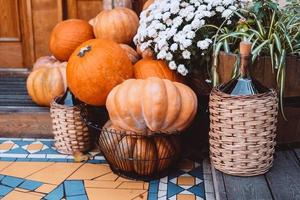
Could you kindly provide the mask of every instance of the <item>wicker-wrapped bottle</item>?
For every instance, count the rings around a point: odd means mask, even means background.
[[[58,152],[65,154],[73,154],[76,152],[86,152],[93,148],[95,141],[94,137],[90,134],[87,127],[81,118],[81,111],[79,106],[73,94],[69,90],[62,96],[56,98],[51,102],[50,112],[52,120],[52,127],[55,141],[54,144]]]
[[[258,82],[252,78],[249,72],[249,68],[251,65],[251,43],[242,42],[240,46],[240,75],[228,83],[215,88],[211,92],[209,105],[210,115],[210,153],[211,161],[215,168],[225,173],[240,176],[251,176],[263,174],[269,170],[273,162],[273,156],[275,149],[276,128],[278,111],[278,99],[276,91],[263,86]]]
[[[123,7],[130,8],[131,10],[132,6],[132,0],[103,0],[103,9],[106,10],[110,10],[117,7]]]

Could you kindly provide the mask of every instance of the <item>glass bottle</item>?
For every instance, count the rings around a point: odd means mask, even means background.
[[[106,10],[110,10],[117,7],[123,7],[130,8],[131,10],[132,6],[132,1],[130,0],[103,0],[103,9]]]
[[[76,106],[78,103],[75,97],[68,88],[67,91],[65,93],[59,101],[58,103],[62,105],[71,106],[69,107],[73,106]]]
[[[268,91],[269,89],[264,86],[256,80],[252,78],[250,73],[252,61],[251,63],[251,51],[252,43],[248,42],[241,42],[240,45],[240,51],[239,58],[240,56],[239,70],[239,74],[238,76],[222,86],[220,90],[228,94],[230,94],[234,96],[243,95],[253,95],[263,93]]]

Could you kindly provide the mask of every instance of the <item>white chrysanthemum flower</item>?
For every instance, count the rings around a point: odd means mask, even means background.
[[[157,54],[157,59],[165,59],[167,55],[166,51],[163,50],[161,51]]]
[[[229,9],[227,9],[222,12],[222,16],[223,18],[227,18],[232,15],[233,11]]]
[[[165,58],[167,61],[172,61],[173,57],[173,54],[169,52],[169,54],[168,52]]]
[[[174,52],[174,51],[178,50],[178,44],[177,43],[173,43],[170,47],[170,50]]]
[[[177,66],[175,62],[174,61],[170,61],[172,62],[169,62],[169,68],[172,70],[176,70],[177,68]]]
[[[186,50],[182,52],[182,55],[184,59],[190,59],[191,55],[191,52],[187,50]]]
[[[179,71],[177,72],[184,76],[186,76],[188,72],[188,71],[184,65],[182,64],[178,65],[177,71]]]
[[[197,47],[198,47],[202,50],[204,50],[209,49],[207,48],[211,45],[210,44],[207,40],[201,40],[203,41],[198,41],[197,43]]]

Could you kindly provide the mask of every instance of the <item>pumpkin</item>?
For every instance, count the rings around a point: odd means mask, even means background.
[[[155,144],[148,139],[144,138],[139,138],[136,142],[133,154],[134,169],[137,174],[142,175],[148,175],[152,174],[155,170],[156,169],[157,155],[156,148]]]
[[[126,44],[120,44],[120,45],[122,48],[127,54],[132,63],[133,64],[134,64],[138,61],[140,60],[140,56],[139,55],[133,48]]]
[[[142,58],[147,59],[155,59],[155,58],[154,54],[152,50],[148,48],[146,50],[142,51],[141,50],[139,46],[137,46],[137,52]]]
[[[66,77],[66,63],[62,63],[62,64],[57,66],[51,67],[42,67],[30,73],[27,80],[27,90],[33,101],[39,105],[44,106],[50,106],[51,101],[56,97],[61,95],[65,93],[66,89],[66,81],[65,83]]]
[[[106,10],[110,10],[116,7],[123,7],[130,8],[131,10],[132,6],[132,0],[103,0],[103,9]]]
[[[163,79],[167,79],[173,81],[181,82],[180,76],[174,71],[170,70],[165,61],[161,60],[142,59],[134,65],[134,72],[135,78],[140,79],[146,79],[150,77],[157,77]]]
[[[70,57],[67,67],[67,80],[69,88],[78,99],[88,104],[96,106],[106,105],[105,104],[107,96],[112,89],[117,85],[121,83],[125,80],[133,77],[133,67],[128,57],[123,49],[116,43],[112,41],[99,39],[94,39],[84,43],[78,47]]]
[[[146,10],[153,2],[154,4],[154,0],[148,0],[144,3],[143,8],[143,10]]]
[[[49,67],[60,67],[62,64],[65,68],[67,64],[67,62],[61,62],[57,60],[54,56],[44,56],[39,58],[38,58],[34,64],[32,70],[33,71],[37,70],[38,69],[46,67],[46,68]]]
[[[119,168],[125,171],[132,171],[133,169],[133,163],[132,161],[134,148],[136,143],[136,139],[130,136],[124,136],[118,144],[115,150],[117,156],[116,163],[118,167]]]
[[[155,138],[154,142],[156,146],[158,158],[158,163],[157,167],[159,171],[164,171],[170,165],[172,160],[171,158],[175,156],[175,153],[174,148],[172,144],[167,138],[163,137],[159,137]]]
[[[52,31],[50,38],[49,47],[50,51],[55,57],[56,58],[61,61],[68,61],[69,58],[75,49],[82,43],[93,38],[94,38],[93,29],[91,25],[87,22],[83,20],[77,19],[71,19],[60,22],[56,25]]]
[[[94,33],[96,37],[96,38],[113,40],[114,41],[118,43],[123,43],[128,44],[132,43],[133,37],[136,35],[139,24],[139,19],[137,15],[134,11],[127,8],[114,8],[116,9],[109,10],[105,10],[101,12],[95,17],[94,26]]]
[[[107,99],[106,106],[111,120],[113,124],[123,129],[138,132],[145,132],[148,127],[151,131],[160,132],[168,132],[181,131],[187,128],[194,118],[197,110],[197,98],[194,92],[187,86],[181,83],[175,82],[165,79],[160,79],[156,77],[151,77],[145,80],[139,79],[135,80],[135,79],[128,80],[117,86],[110,92]]]

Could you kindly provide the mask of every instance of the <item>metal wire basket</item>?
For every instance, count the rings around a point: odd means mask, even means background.
[[[170,134],[164,133],[154,133],[149,131],[146,133],[138,133],[122,130],[114,126],[108,121],[103,127],[97,123],[97,120],[93,120],[91,114],[88,114],[87,109],[82,109],[82,117],[88,127],[94,131],[100,133],[98,141],[99,148],[103,154],[111,168],[115,173],[123,177],[138,180],[148,181],[166,176],[173,169],[181,154],[180,134],[175,132]]]

